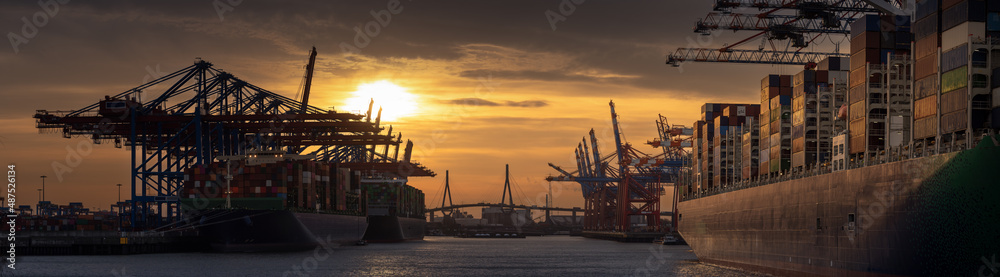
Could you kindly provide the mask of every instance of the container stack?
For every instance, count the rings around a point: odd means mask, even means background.
[[[367,195],[366,200],[372,215],[383,215],[417,218],[424,218],[424,195],[422,191],[411,186],[394,182],[379,182],[377,183],[364,183],[363,188]]]
[[[250,165],[241,160],[228,162],[217,162],[206,165],[198,165],[185,170],[183,196],[191,208],[202,209],[223,207],[227,191],[226,173],[231,171],[232,179],[228,181],[230,199],[233,207],[255,209],[282,209],[287,208],[347,212],[347,195],[344,182],[349,182],[349,178],[345,179],[331,174],[339,174],[347,169],[338,170],[330,164],[308,160],[296,161],[283,161],[260,165]],[[208,199],[208,207],[193,206],[195,197]]]
[[[908,69],[911,37],[909,16],[892,16],[864,15],[851,24],[851,67],[849,101],[849,113],[850,153],[863,157],[869,153],[875,153],[887,147],[887,133],[909,134],[908,121],[910,101],[906,96],[909,79]],[[906,117],[900,117],[895,127],[887,127],[887,116],[893,112]],[[917,68],[926,67],[921,60],[917,60]],[[897,136],[897,145],[908,138]],[[918,76],[924,72],[918,69]],[[900,62],[904,66],[895,66]]]
[[[741,151],[742,157],[742,168],[740,172],[742,180],[754,180],[758,174],[759,170],[760,144],[760,134],[759,125],[760,117],[759,112],[760,106],[756,104],[758,111],[758,116],[748,116],[742,128],[742,147]]]
[[[768,175],[773,172],[777,172],[783,161],[780,150],[783,144],[779,132],[783,128],[783,124],[786,129],[785,134],[790,130],[790,122],[787,114],[785,115],[788,122],[784,123],[781,120],[783,109],[785,113],[790,113],[790,102],[792,94],[792,75],[768,75],[762,81],[761,91],[760,136],[760,162],[759,171],[760,175]],[[784,159],[786,164],[790,166],[790,143],[790,135],[787,142],[789,152]],[[784,109],[781,103],[782,96],[785,96],[785,102]]]
[[[825,59],[820,62],[816,70],[807,69],[793,76],[792,116],[792,127],[791,131],[792,145],[792,155],[791,166],[794,170],[799,171],[811,168],[820,163],[829,161],[831,152],[830,141],[831,136],[843,128],[843,123],[839,124],[841,129],[837,129],[838,124],[834,123],[837,111],[846,98],[846,86],[849,73],[846,69],[850,60],[834,57]],[[840,89],[836,91],[834,79],[841,84]]]
[[[915,37],[919,38],[914,46],[915,54],[919,59],[928,60],[924,64],[939,63],[939,71],[921,70],[919,60],[917,80],[914,84],[914,128],[913,135],[915,148],[920,152],[931,153],[953,151],[967,148],[984,134],[987,128],[1000,128],[1000,113],[997,109],[1000,99],[993,90],[1000,88],[1000,79],[996,73],[1000,73],[1000,54],[996,50],[996,43],[989,39],[1000,37],[1000,3],[977,0],[960,1],[923,1],[916,13],[917,21],[914,26]]]
[[[817,86],[817,107],[818,111],[817,120],[817,164],[829,163],[832,158],[833,148],[830,142],[832,137],[837,135],[846,129],[846,123],[840,116],[841,107],[844,107],[845,113],[843,118],[846,119],[846,112],[847,94],[849,87],[849,58],[830,57],[818,62],[817,71],[827,71],[827,86]]]
[[[702,143],[707,140],[705,136],[704,127],[707,123],[703,120],[698,120],[693,125],[694,127],[693,147],[692,162],[692,174],[694,181],[693,188],[689,188],[689,191],[696,190],[701,190],[708,187],[708,181],[702,176],[707,176],[703,169],[703,162],[707,157],[705,149],[707,147]],[[707,169],[707,165],[704,168]]]
[[[715,126],[713,144],[713,153],[711,157],[713,173],[713,184],[717,186],[724,186],[728,184],[733,183],[740,179],[741,175],[743,155],[742,154],[742,129],[747,120],[752,120],[759,115],[760,106],[752,104],[718,104],[722,108],[721,113],[714,117],[713,122]]]

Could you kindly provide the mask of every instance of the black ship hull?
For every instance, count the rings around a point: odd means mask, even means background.
[[[353,244],[361,239],[367,228],[368,224],[363,216],[292,212],[287,210],[214,210],[203,212],[199,220],[199,232],[208,239],[212,250],[222,252],[259,252],[298,251],[312,249],[321,245],[340,245]]]
[[[1000,254],[1000,238],[995,234],[1000,228],[1000,192],[1000,149],[987,139],[975,149],[877,165],[769,184],[686,200],[679,203],[679,231],[701,261],[737,267],[784,276],[978,276],[991,276],[994,255]]]
[[[368,216],[368,220],[369,226],[368,230],[364,235],[364,240],[371,242],[397,242],[413,240],[423,240],[426,228],[426,220],[419,218],[413,218],[393,216]]]

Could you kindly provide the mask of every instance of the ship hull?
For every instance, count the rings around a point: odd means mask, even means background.
[[[1000,252],[1000,238],[995,234],[1000,225],[1000,180],[996,171],[1000,168],[1000,151],[989,138],[975,149],[907,160],[774,183],[683,201],[678,204],[680,233],[701,261],[785,276],[974,276],[986,268],[987,275],[992,273],[990,265],[984,262]]]
[[[212,250],[222,252],[261,252],[298,251],[312,249],[318,246],[331,244],[338,245],[352,244],[361,239],[368,226],[364,216],[358,216],[293,212],[285,210],[214,210],[203,212],[199,220],[199,232],[208,239]]]
[[[393,216],[368,216],[369,228],[364,236],[364,240],[371,242],[397,242],[415,240],[423,240],[425,234],[426,224],[425,219]]]

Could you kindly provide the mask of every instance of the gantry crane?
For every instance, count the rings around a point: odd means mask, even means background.
[[[636,232],[647,231],[660,232],[660,208],[659,202],[662,191],[662,183],[677,180],[676,171],[664,170],[664,168],[681,168],[685,164],[680,156],[662,154],[650,155],[642,152],[623,140],[614,103],[610,102],[612,125],[615,142],[615,152],[607,156],[601,156],[594,130],[590,131],[590,148],[586,138],[575,148],[577,171],[569,172],[556,165],[549,163],[561,175],[547,177],[547,181],[571,181],[580,183],[585,201],[584,231]]]
[[[317,160],[341,163],[344,167],[361,170],[372,169],[400,177],[413,176],[434,176],[433,172],[419,164],[409,162],[411,143],[407,142],[406,159],[400,160],[375,151],[375,146],[398,149],[401,137],[383,133],[383,128],[370,122],[371,111],[366,115],[344,113],[317,108],[297,101],[259,87],[216,68],[211,63],[198,59],[192,65],[137,87],[104,98],[96,103],[75,111],[56,111],[38,110],[34,116],[37,128],[45,130],[61,130],[65,138],[84,136],[90,138],[97,144],[113,141],[116,148],[127,147],[131,154],[131,197],[127,213],[131,230],[145,230],[180,219],[180,196],[185,168],[211,163],[217,156],[244,155],[251,150],[280,150],[290,154],[299,154],[311,147],[319,147]],[[158,84],[170,84],[163,92],[147,101],[142,101],[141,94],[150,92]],[[310,72],[315,58],[314,49],[310,55]]]
[[[906,5],[900,1],[860,0],[716,0],[714,6],[715,11],[696,23],[695,32],[706,35],[712,30],[725,29],[736,31],[750,30],[759,32],[740,41],[718,48],[679,48],[667,56],[666,63],[675,67],[686,61],[771,64],[805,65],[809,67],[826,56],[848,57],[840,52],[839,45],[831,52],[811,52],[802,50],[823,35],[849,33],[849,22],[865,13],[873,13],[904,14],[903,9]],[[757,49],[735,49],[733,48],[760,37],[770,45],[770,50],[765,50],[763,45]],[[764,12],[757,14],[742,14],[735,11],[740,9],[756,9]],[[790,40],[784,50],[774,44],[774,40]],[[796,10],[796,15],[778,14],[781,10]],[[817,33],[811,37],[807,35],[811,33]]]

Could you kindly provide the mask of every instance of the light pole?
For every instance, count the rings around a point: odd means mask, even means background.
[[[120,184],[116,184],[116,185],[118,188],[118,203],[122,202],[121,201],[121,190],[122,184],[118,183]]]
[[[36,206],[36,211],[37,215],[42,215],[41,213],[41,209],[42,189],[38,188],[40,189],[37,189],[39,193],[39,200],[37,205]]]
[[[45,185],[44,181],[47,176],[43,175],[39,177],[43,178],[42,179],[41,199],[40,201],[44,201],[45,197],[44,196]]]

